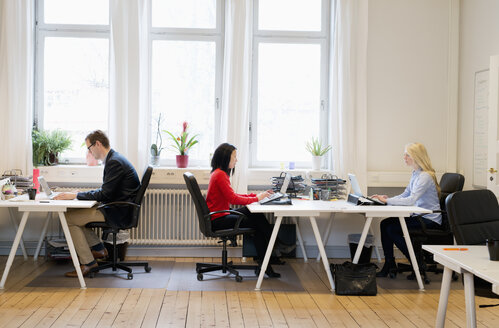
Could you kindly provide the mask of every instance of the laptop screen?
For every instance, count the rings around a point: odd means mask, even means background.
[[[286,173],[282,186],[280,190],[281,195],[282,194],[285,194],[288,188],[288,186],[290,182],[291,178],[291,174],[287,173]]]
[[[52,192],[48,184],[44,178],[43,176],[39,176],[38,179],[39,182],[42,187],[44,192],[45,192],[46,196],[50,196],[52,193]]]
[[[351,184],[352,190],[354,195],[361,197],[363,197],[360,186],[357,179],[355,175],[349,173],[348,176]]]

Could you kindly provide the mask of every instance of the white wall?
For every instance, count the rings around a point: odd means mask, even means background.
[[[465,189],[472,189],[473,162],[473,114],[474,92],[474,82],[475,72],[485,69],[488,69],[490,56],[499,54],[499,1],[495,0],[461,0],[460,19],[460,48],[459,71],[459,109],[458,150],[458,166],[460,171],[462,171],[466,178]]]
[[[437,172],[444,172],[456,165],[456,141],[448,136],[455,132],[457,121],[448,120],[449,110],[457,111],[457,83],[454,91],[449,80],[449,75],[453,69],[457,77],[457,61],[453,68],[452,56],[457,56],[457,47],[452,44],[452,33],[457,34],[458,15],[452,16],[450,12],[458,7],[458,2],[450,0],[378,0],[369,2],[368,79],[368,129],[367,133],[368,141],[367,163],[370,186],[387,186],[406,185],[410,176],[410,171],[404,164],[402,157],[405,143],[419,141],[427,147],[434,166]],[[453,94],[456,98],[453,104],[451,99]]]

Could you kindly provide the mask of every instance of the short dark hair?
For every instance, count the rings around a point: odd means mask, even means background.
[[[213,155],[211,162],[212,169],[211,173],[217,169],[220,169],[230,175],[230,171],[228,167],[230,162],[231,156],[233,151],[237,149],[236,147],[231,144],[227,143],[221,143],[216,149]]]
[[[110,146],[109,140],[106,134],[101,130],[95,130],[87,135],[85,139],[86,140],[87,140],[91,143],[89,144],[93,144],[97,141],[99,141],[102,145],[103,147],[107,148],[111,147]]]

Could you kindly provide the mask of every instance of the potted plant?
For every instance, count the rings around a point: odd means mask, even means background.
[[[35,166],[52,165],[56,165],[59,161],[58,157],[60,153],[67,149],[71,148],[72,141],[67,131],[59,130],[53,130],[53,131],[33,129],[32,134],[33,158],[33,163]]]
[[[198,142],[195,138],[199,135],[195,135],[189,138],[189,133],[187,132],[188,126],[188,122],[183,122],[183,127],[182,131],[178,137],[174,136],[171,132],[164,130],[164,132],[168,133],[173,141],[172,147],[179,153],[176,157],[176,161],[177,167],[182,168],[187,167],[188,163],[188,152],[194,145],[198,143]]]
[[[154,166],[158,166],[160,162],[161,151],[166,147],[162,147],[162,132],[160,128],[163,120],[162,121],[161,113],[160,113],[157,120],[155,120],[156,124],[156,138],[155,143],[152,144],[150,148],[151,158],[151,164]]]
[[[331,149],[331,145],[323,145],[321,141],[317,138],[312,137],[311,140],[306,143],[306,149],[311,153],[312,157],[312,169],[315,170],[320,170],[321,167],[322,157],[325,154]]]

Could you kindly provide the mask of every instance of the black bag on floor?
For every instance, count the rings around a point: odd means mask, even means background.
[[[376,273],[377,266],[373,263],[358,264],[354,264],[351,262],[347,261],[342,264],[330,264],[331,270],[335,284],[336,290],[335,289],[337,295],[359,295],[374,296],[377,294]]]

